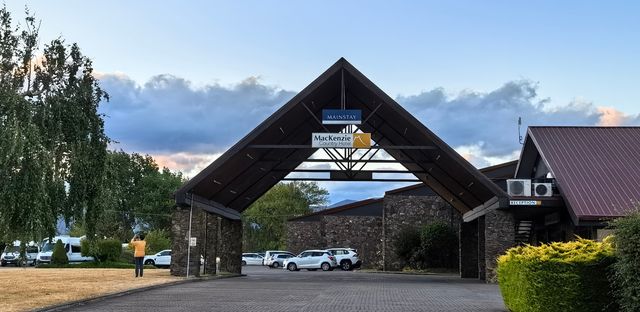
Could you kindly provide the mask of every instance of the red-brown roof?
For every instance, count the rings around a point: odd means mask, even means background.
[[[634,202],[640,202],[640,127],[529,127],[527,140],[531,140],[556,181],[558,188],[574,217],[580,220],[593,220],[602,218],[623,216],[631,209]]]

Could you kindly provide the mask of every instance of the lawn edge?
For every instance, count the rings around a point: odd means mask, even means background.
[[[122,291],[87,298],[53,305],[34,309],[29,311],[36,312],[45,312],[62,311],[74,307],[83,306],[83,305],[97,302],[108,299],[115,298],[146,291],[166,287],[189,283],[229,278],[240,277],[246,276],[246,274],[232,274],[230,275],[196,277],[159,284],[130,289]]]

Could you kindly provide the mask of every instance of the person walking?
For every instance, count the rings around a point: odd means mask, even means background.
[[[135,277],[143,277],[143,266],[144,266],[143,262],[145,254],[146,242],[144,240],[144,236],[139,235],[135,235],[132,239],[130,243],[133,246],[134,250],[135,275]]]

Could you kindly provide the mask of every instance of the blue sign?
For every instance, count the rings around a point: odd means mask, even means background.
[[[361,110],[357,109],[349,109],[345,110],[339,109],[323,109],[322,114],[322,124],[355,124],[357,125],[361,124]]]

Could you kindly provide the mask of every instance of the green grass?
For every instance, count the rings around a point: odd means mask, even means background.
[[[38,265],[37,268],[101,268],[124,269],[134,269],[135,265],[131,263],[115,262],[81,262],[83,263],[69,264],[64,265],[42,264]],[[153,266],[145,265],[144,268],[147,269],[157,269]]]

